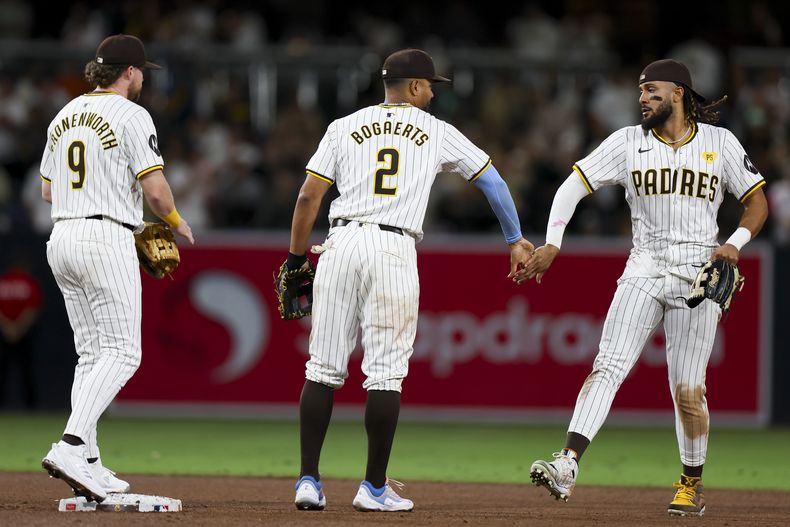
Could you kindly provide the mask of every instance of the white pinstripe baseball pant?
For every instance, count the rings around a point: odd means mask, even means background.
[[[639,357],[647,340],[663,318],[666,336],[668,377],[675,408],[676,432],[682,463],[689,466],[699,466],[705,462],[709,427],[709,418],[705,387],[706,369],[713,346],[720,310],[717,304],[707,301],[693,309],[689,309],[682,298],[689,294],[690,282],[675,276],[670,275],[659,278],[629,278],[620,280],[605,321],[598,354],[594,362],[592,371],[582,385],[568,432],[576,432],[592,440],[606,419],[616,392]]]
[[[71,394],[72,411],[63,433],[81,437],[88,447],[87,457],[99,457],[96,439],[96,428],[99,417],[138,368],[141,358],[141,286],[138,260],[131,231],[109,220],[74,219],[56,221],[47,248],[48,261],[64,299],[78,357]]]
[[[408,360],[412,354],[417,325],[419,286],[414,237],[380,230],[377,225],[353,222],[348,225],[331,229],[318,263],[313,292],[312,327],[309,346],[310,358],[306,366],[306,379],[336,388],[342,387],[348,375],[348,361],[356,345],[358,332],[361,327],[363,352],[362,370],[367,378],[363,384],[364,389],[401,391],[401,385],[408,372]]]

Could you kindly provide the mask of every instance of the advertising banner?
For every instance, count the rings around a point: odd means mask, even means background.
[[[454,238],[437,244],[419,244],[418,257],[421,289],[418,331],[408,376],[403,385],[403,410],[436,414],[482,416],[568,416],[596,355],[603,322],[628,254],[628,246],[619,242],[611,246],[567,244],[540,286],[534,282],[518,286],[507,279],[508,253],[504,245]],[[143,362],[137,373],[120,393],[116,406],[224,405],[229,408],[292,407],[298,403],[304,377],[311,318],[283,322],[278,316],[272,278],[284,258],[286,244],[263,241],[252,243],[208,243],[182,248],[182,263],[173,280],[156,281],[143,275]],[[744,254],[739,265],[747,280],[729,316],[720,323],[707,375],[708,401],[712,414],[732,421],[758,424],[767,419],[770,301],[765,295],[766,257],[758,251]],[[649,421],[653,415],[671,416],[672,402],[668,385],[664,334],[660,325],[615,398],[613,413]],[[335,394],[336,403],[362,404],[365,400],[360,369],[362,350],[358,347],[351,359],[346,386]]]

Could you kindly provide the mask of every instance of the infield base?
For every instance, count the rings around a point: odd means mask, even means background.
[[[107,498],[101,503],[90,501],[83,497],[75,497],[60,499],[58,510],[63,512],[182,512],[182,504],[181,500],[167,497],[141,494],[108,494]]]

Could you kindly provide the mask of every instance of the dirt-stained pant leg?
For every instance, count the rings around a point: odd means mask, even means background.
[[[669,277],[666,296],[668,306],[664,322],[667,345],[667,358],[669,382],[675,408],[676,432],[682,464],[690,466],[699,466],[705,463],[709,431],[709,415],[706,396],[706,369],[711,355],[720,313],[719,306],[707,299],[693,309],[688,308],[681,297],[687,296],[690,285],[688,281],[675,277]]]
[[[598,354],[594,362],[592,371],[585,381],[579,393],[568,431],[578,433],[592,440],[606,419],[617,391],[639,357],[646,342],[662,319],[664,308],[662,300],[663,278],[628,278],[620,281],[607,315],[604,326]]]
[[[359,302],[360,233],[357,225],[332,228],[324,245],[326,249],[319,258],[313,288],[312,326],[309,343],[310,358],[306,365],[306,379],[335,388],[342,387],[348,375],[348,361],[356,345],[359,326],[360,307]]]

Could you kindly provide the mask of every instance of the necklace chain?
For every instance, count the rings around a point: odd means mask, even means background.
[[[689,125],[684,133],[679,139],[671,141],[667,140],[665,141],[669,144],[675,144],[681,141],[686,138],[690,131],[691,126]]]

